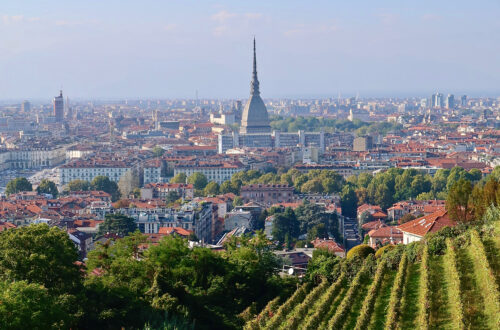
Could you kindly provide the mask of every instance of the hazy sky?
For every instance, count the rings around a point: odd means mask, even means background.
[[[193,97],[198,89],[200,98],[221,98],[248,97],[251,72],[251,50],[253,34],[257,37],[258,66],[262,97],[337,96],[340,91],[346,97],[359,91],[360,96],[425,95],[436,90],[446,93],[477,95],[500,95],[500,1],[380,1],[311,1],[277,0],[227,1],[102,0],[96,1],[2,0],[0,8],[0,99],[28,98],[52,98],[62,86],[67,96],[87,98],[147,97],[170,98]]]

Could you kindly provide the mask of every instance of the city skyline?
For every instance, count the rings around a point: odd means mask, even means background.
[[[141,6],[128,2],[115,2],[59,5],[55,0],[42,4],[22,4],[7,0],[0,14],[1,45],[0,65],[4,79],[0,79],[0,99],[50,99],[61,87],[65,94],[74,99],[195,98],[196,93],[202,98],[247,98],[249,74],[247,67],[251,64],[251,40],[255,34],[259,42],[259,65],[264,91],[263,98],[337,97],[339,93],[346,96],[359,94],[363,97],[414,96],[425,97],[438,91],[447,94],[478,96],[500,96],[500,65],[494,59],[500,48],[500,24],[494,20],[500,4],[487,0],[481,9],[465,2],[420,3],[403,6],[397,2],[387,1],[377,6],[368,2],[353,4],[335,4],[320,2],[310,5],[293,2],[286,6],[282,1],[269,4],[259,1],[248,4],[225,2],[204,2],[195,6],[181,2],[162,4],[147,1]]]

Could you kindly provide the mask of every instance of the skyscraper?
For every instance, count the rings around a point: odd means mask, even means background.
[[[454,95],[452,94],[448,94],[447,98],[446,99],[446,108],[449,109],[453,109],[455,105],[454,99]]]
[[[54,97],[53,102],[54,107],[54,111],[55,121],[58,122],[63,122],[64,118],[64,101],[62,93],[62,89],[59,96]]]
[[[261,97],[260,98],[259,82],[257,77],[256,48],[255,38],[254,37],[253,60],[253,70],[251,83],[250,96],[244,108],[242,118],[240,133],[244,134],[253,133],[270,133],[271,129],[269,121],[267,109]]]
[[[466,95],[462,95],[461,100],[461,105],[462,107],[466,107],[467,105],[467,97]]]
[[[29,113],[31,110],[31,105],[29,101],[26,100],[22,102],[21,107],[21,112],[24,113]]]

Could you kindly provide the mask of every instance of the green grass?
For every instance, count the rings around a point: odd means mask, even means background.
[[[434,329],[452,329],[451,313],[449,308],[447,291],[449,287],[448,277],[444,276],[445,272],[443,265],[443,256],[432,256],[430,259],[430,296],[431,306],[430,313],[429,328]]]
[[[489,237],[484,239],[483,238],[483,242],[487,258],[490,265],[492,271],[495,275],[495,280],[499,288],[500,286],[500,237]]]
[[[329,321],[333,316],[335,314],[336,310],[344,298],[349,288],[347,285],[346,287],[342,288],[338,296],[336,297],[331,305],[329,312],[326,315],[319,329],[326,329]]]
[[[409,266],[409,272],[404,293],[401,320],[401,329],[414,329],[416,326],[416,321],[419,310],[417,302],[419,297],[420,269],[420,263],[414,263]]]
[[[484,302],[473,271],[474,267],[473,260],[467,248],[457,250],[458,268],[461,278],[461,289],[464,312],[465,329],[487,329],[487,319],[484,313]]]
[[[394,270],[389,270],[384,277],[383,282],[376,300],[369,327],[369,329],[384,329],[386,315],[391,293],[392,286],[394,282],[396,271]]]
[[[366,279],[363,284],[356,296],[351,306],[350,311],[348,315],[344,324],[344,329],[352,329],[355,327],[357,319],[361,310],[363,303],[371,283],[371,279]]]

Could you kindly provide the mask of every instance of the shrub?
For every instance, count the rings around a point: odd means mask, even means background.
[[[372,265],[371,258],[366,258],[362,268],[354,279],[345,297],[336,311],[332,319],[328,323],[328,329],[338,329],[345,320],[349,312],[353,302],[356,296],[359,292]]]
[[[347,254],[346,259],[351,259],[355,257],[356,256],[360,257],[364,259],[365,258],[369,255],[375,253],[375,250],[371,247],[367,245],[363,244],[356,246],[350,250]]]
[[[378,265],[374,280],[363,303],[363,305],[355,327],[355,329],[359,330],[366,329],[370,320],[376,298],[384,276],[386,267],[386,262],[382,260]]]
[[[384,253],[388,252],[393,249],[394,249],[395,246],[393,245],[387,245],[385,246],[380,248],[376,251],[375,256],[377,259],[381,257]]]

